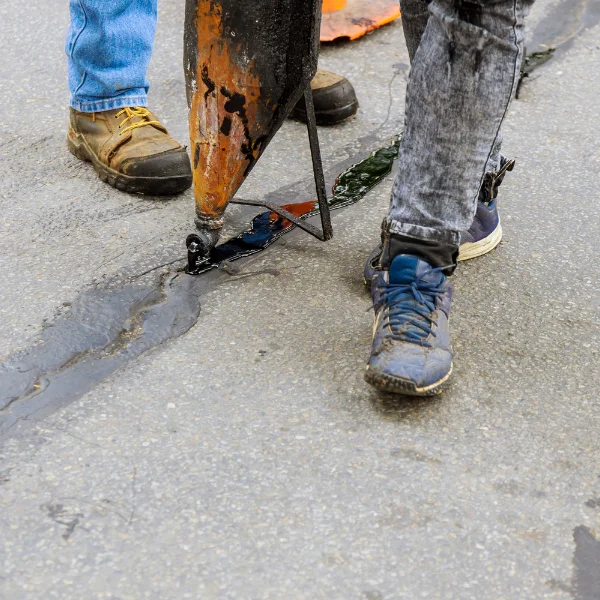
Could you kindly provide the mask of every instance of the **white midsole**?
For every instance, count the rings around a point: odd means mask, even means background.
[[[495,230],[485,238],[477,242],[468,242],[460,246],[458,260],[463,261],[475,258],[483,255],[494,249],[501,241],[503,234],[501,224],[499,223]]]
[[[421,388],[417,387],[416,390],[417,392],[422,393],[426,392],[438,387],[444,383],[449,379],[452,374],[453,370],[453,364],[451,364],[450,369],[446,375],[442,378],[433,384]]]

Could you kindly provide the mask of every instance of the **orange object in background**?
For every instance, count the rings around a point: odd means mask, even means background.
[[[400,16],[399,4],[398,0],[323,0],[323,12],[320,37],[321,42],[329,42],[343,38],[354,40],[396,19]]]
[[[327,14],[341,10],[347,6],[347,0],[323,0],[323,5],[322,10],[323,14]]]

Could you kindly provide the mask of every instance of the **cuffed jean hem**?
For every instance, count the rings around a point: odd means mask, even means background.
[[[427,241],[434,241],[456,246],[460,245],[460,232],[456,231],[433,228],[400,222],[389,217],[384,220],[383,226],[384,230],[391,234],[403,235]]]
[[[100,112],[128,107],[137,106],[147,107],[147,96],[144,94],[138,94],[136,95],[125,95],[110,99],[91,101],[81,100],[73,98],[70,99],[70,106],[74,109],[80,112],[89,113]]]

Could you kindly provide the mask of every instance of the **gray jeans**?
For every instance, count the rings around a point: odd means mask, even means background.
[[[411,71],[407,87],[404,133],[399,152],[399,172],[393,187],[390,211],[384,222],[384,230],[395,235],[459,246],[460,232],[469,228],[474,218],[478,194],[486,172],[497,170],[501,140],[501,126],[518,82],[524,39],[524,18],[535,0],[400,0],[405,36],[411,60]]]

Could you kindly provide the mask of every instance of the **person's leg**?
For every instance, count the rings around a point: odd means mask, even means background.
[[[70,12],[71,20],[66,45],[71,107],[81,112],[96,112],[131,106],[145,106],[149,84],[146,78],[146,73],[152,52],[157,16],[157,0],[70,0]]]
[[[429,18],[429,13],[428,8],[429,0],[400,0],[401,17],[406,45],[408,50],[411,63],[420,43]]]
[[[408,50],[411,65],[426,28],[430,13],[428,7],[430,0],[400,0],[401,16],[406,45]],[[500,170],[502,134],[500,131],[497,141],[488,161],[487,172],[494,173]]]
[[[190,187],[192,181],[190,161],[185,148],[171,137],[155,115],[146,109],[149,84],[145,76],[152,53],[157,16],[157,0],[70,0],[71,21],[66,44],[70,94],[70,127],[67,139],[69,149],[79,159],[90,161],[102,180],[124,191],[157,195],[178,193]]]
[[[498,145],[500,128],[517,82],[523,46],[524,25],[523,20],[533,0],[432,0],[429,4],[430,17],[413,61],[407,90],[405,128],[399,152],[399,172],[394,184],[390,209],[385,225],[387,232],[406,242],[427,242],[439,246],[436,266],[451,264],[460,239],[460,232],[469,228],[473,219],[477,199],[490,157]]]
[[[413,59],[407,92],[405,126],[399,154],[399,172],[394,185],[389,213],[384,222],[385,241],[380,266],[372,285],[376,322],[373,347],[365,378],[370,383],[383,390],[420,395],[438,392],[453,371],[448,322],[452,291],[446,275],[452,272],[457,258],[461,232],[470,228],[490,157],[498,145],[500,128],[516,86],[523,47],[523,20],[533,0],[433,0],[429,3],[430,17]]]
[[[486,175],[481,186],[475,216],[469,229],[461,232],[461,236],[458,260],[467,260],[481,256],[493,250],[500,242],[502,238],[502,232],[496,199],[498,187],[502,182],[507,171],[512,171],[515,162],[501,155],[502,132],[499,133],[486,167]],[[429,0],[400,0],[403,27],[405,39],[411,64],[413,60],[426,28],[430,13],[428,9]],[[364,279],[366,284],[370,285],[380,264],[381,243],[370,254],[365,264],[364,271]]]

